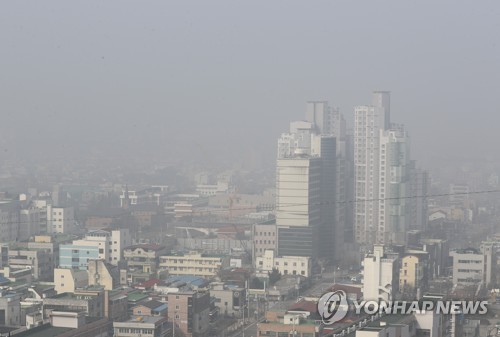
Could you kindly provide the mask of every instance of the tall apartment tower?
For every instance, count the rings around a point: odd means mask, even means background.
[[[345,136],[346,124],[344,117],[339,111],[339,108],[331,107],[327,101],[307,101],[306,120],[312,124],[316,133],[319,134],[333,136],[337,138],[342,138]]]
[[[354,154],[355,176],[355,195],[354,220],[355,224],[354,229],[355,241],[361,244],[372,244],[376,242],[379,204],[377,200],[379,196],[379,175],[380,136],[385,124],[385,112],[383,108],[372,106],[357,106],[354,112]]]
[[[410,184],[409,195],[413,197],[409,199],[410,207],[409,230],[421,230],[425,231],[427,229],[428,221],[428,201],[426,197],[430,192],[430,177],[428,171],[418,168],[415,161],[410,161]]]
[[[391,124],[390,117],[390,92],[388,91],[374,91],[372,94],[372,106],[378,107],[383,109],[384,111],[384,129],[389,129]]]
[[[409,139],[406,131],[400,125],[396,128],[393,124],[393,128],[384,131],[380,131],[379,167],[378,212],[378,219],[376,243],[395,244],[404,244],[409,221],[409,210],[410,202],[408,198],[410,185],[409,178],[410,153],[409,148]]]
[[[406,197],[409,195],[410,185],[410,147],[408,134],[401,125],[387,123],[390,115],[390,100],[388,92],[374,92],[373,99],[374,106],[359,106],[355,108],[354,154],[355,168],[355,237],[357,242],[369,246],[375,244],[404,244],[406,232],[409,227],[409,214],[410,204]]]

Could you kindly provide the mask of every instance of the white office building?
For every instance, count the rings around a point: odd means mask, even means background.
[[[301,256],[317,256],[318,252],[317,248],[317,243],[319,239],[318,230],[320,223],[320,162],[319,158],[315,158],[297,151],[295,158],[288,158],[278,159],[277,164],[276,193],[276,222],[278,234],[278,255]]]
[[[266,250],[264,255],[256,258],[256,270],[261,273],[265,274],[270,272],[274,269],[277,269],[281,275],[300,275],[306,277],[310,277],[312,273],[312,265],[310,257],[300,256],[284,256],[278,257],[273,250]]]
[[[495,268],[497,259],[496,255],[497,249],[495,243],[489,242],[483,242],[480,250],[472,248],[460,249],[449,253],[453,260],[453,271],[452,276],[454,285],[475,285],[482,284],[487,287],[495,281],[496,268]]]

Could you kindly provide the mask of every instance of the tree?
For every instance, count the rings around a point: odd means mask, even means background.
[[[250,288],[253,289],[262,289],[264,288],[264,284],[259,278],[255,277],[251,280],[250,284]]]
[[[281,275],[277,268],[273,268],[271,272],[268,273],[269,277],[269,284],[272,286],[281,279]]]

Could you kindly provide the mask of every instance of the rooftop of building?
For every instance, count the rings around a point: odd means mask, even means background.
[[[379,319],[372,322],[370,322],[363,328],[373,328],[384,327],[384,324],[388,325],[401,324],[407,324],[411,322],[415,319],[413,314],[406,315],[400,314],[392,314],[390,315],[385,315]]]
[[[105,208],[107,209],[97,210],[93,211],[92,213],[88,215],[88,218],[105,217],[103,218],[110,217],[118,217],[124,215],[128,213],[128,211],[121,208]]]
[[[149,280],[148,280],[144,282],[138,284],[134,287],[141,288],[151,288],[158,284],[160,285],[164,283],[165,282],[161,280],[156,278],[154,278]]]
[[[332,291],[339,291],[339,290],[343,291],[348,294],[353,293],[360,297],[362,296],[362,285],[360,284],[352,284],[338,283],[334,283],[330,289]]]
[[[115,322],[113,323],[115,326],[124,325],[132,323],[143,324],[156,324],[160,322],[168,320],[165,318],[167,317],[157,316],[132,316],[129,320],[122,322]]]
[[[202,253],[195,251],[172,251],[167,254],[162,256],[163,258],[174,257],[182,257],[199,256],[202,258],[218,258],[220,259],[226,256],[227,256],[227,254],[207,253]]]
[[[12,336],[21,337],[55,337],[67,332],[71,330],[77,330],[72,328],[59,327],[55,327],[49,324],[44,324],[44,325],[33,328],[19,333]],[[91,324],[100,324],[99,321],[103,321],[103,323],[107,323],[107,319],[103,319],[102,317],[85,317],[85,321],[86,325]]]
[[[308,312],[312,314],[314,314],[318,312],[318,310],[317,306],[318,306],[317,302],[309,301],[303,299],[298,302],[295,303],[288,307],[288,311],[301,311]]]
[[[15,335],[17,337],[55,337],[60,335],[68,331],[73,330],[70,328],[58,327],[54,327],[49,324],[45,324],[45,325],[37,327],[34,328]]]
[[[365,331],[379,331],[388,326],[395,325],[407,324],[415,319],[413,315],[407,315],[395,314],[393,315],[386,315],[373,321],[370,320],[368,316],[363,317],[355,316],[346,323],[344,318],[343,320],[330,327],[332,331],[336,334],[340,333],[344,330],[345,332],[348,327],[352,327],[353,323],[356,322],[362,321],[366,318],[368,320],[365,326],[361,328],[357,328],[356,330],[352,330],[344,335],[344,337],[356,337],[356,331],[364,330]]]
[[[190,284],[194,286],[199,288],[208,286],[210,282],[207,280],[201,277],[190,275],[180,275],[178,276],[172,276],[168,278],[165,282],[167,284],[174,285],[172,284],[179,283],[183,283]]]
[[[89,293],[82,294],[68,293],[61,293],[46,299],[57,299],[70,300],[74,299],[77,300],[84,299],[81,297],[86,296],[92,296],[95,294]],[[85,290],[92,290],[94,289],[90,289],[86,288]],[[100,290],[103,288],[98,288],[100,289],[96,289],[96,290]]]
[[[127,298],[129,302],[138,302],[148,298],[149,296],[148,294],[140,292],[132,292],[127,294]]]
[[[138,306],[144,306],[150,309],[156,309],[165,305],[167,303],[163,303],[159,301],[155,300],[152,300],[138,304]]]
[[[0,284],[7,284],[11,282],[10,280],[3,276],[3,274],[0,274]]]
[[[405,257],[408,256],[413,256],[411,255],[420,256],[428,256],[429,254],[428,252],[421,250],[413,249],[409,249],[404,253]]]
[[[145,250],[159,251],[165,249],[166,247],[161,245],[155,244],[136,244],[138,245],[134,245],[124,248],[127,250],[132,250],[136,249],[141,248]]]
[[[481,254],[480,250],[476,248],[471,247],[467,248],[459,249],[452,251],[452,253],[463,254]]]

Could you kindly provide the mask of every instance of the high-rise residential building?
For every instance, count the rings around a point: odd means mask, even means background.
[[[428,200],[426,196],[430,194],[430,177],[428,171],[421,169],[417,167],[415,161],[411,161],[409,176],[410,182],[409,193],[410,199],[408,200],[410,209],[409,210],[409,230],[426,230],[428,223]]]
[[[355,226],[354,233],[357,242],[362,244],[375,242],[375,235],[377,230],[378,212],[379,178],[380,130],[383,130],[385,123],[385,114],[382,108],[371,106],[359,106],[355,108],[354,125],[354,152],[355,174],[355,202],[354,216]]]
[[[398,244],[404,244],[407,230],[409,203],[408,195],[409,187],[409,174],[408,170],[409,162],[409,142],[407,134],[401,126],[384,131],[380,130],[380,140],[378,194],[374,199],[378,199],[378,225],[375,227],[376,231],[376,237],[375,242],[389,244],[393,243]]]
[[[374,106],[359,106],[355,108],[354,152],[355,172],[355,212],[354,217],[356,242],[370,246],[375,243],[388,244],[393,243],[404,244],[409,221],[409,204],[408,199],[410,187],[410,168],[409,137],[402,125],[387,123],[387,119],[390,115],[389,92],[375,92],[373,96]]]
[[[337,138],[342,138],[345,136],[346,124],[345,120],[342,114],[340,113],[338,108],[331,107],[327,101],[307,101],[306,120],[312,124],[314,129],[315,133],[325,135],[331,135]]]
[[[391,125],[390,112],[390,92],[388,91],[374,91],[372,94],[372,106],[378,107],[383,109],[384,113],[384,129],[389,129]]]

